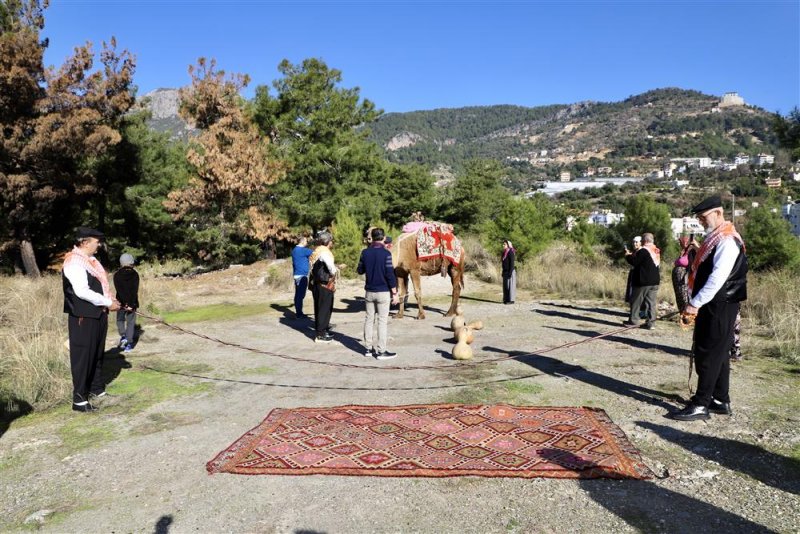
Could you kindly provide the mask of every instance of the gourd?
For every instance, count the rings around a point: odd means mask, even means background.
[[[457,360],[465,360],[473,358],[473,352],[470,346],[468,345],[467,340],[468,329],[464,328],[461,328],[458,335],[458,341],[454,347],[452,353],[453,358]]]
[[[456,314],[451,321],[450,328],[457,334],[459,329],[465,325],[465,319],[463,313],[463,309],[461,306],[457,306],[456,310]]]

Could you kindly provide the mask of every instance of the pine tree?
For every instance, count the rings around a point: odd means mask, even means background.
[[[135,66],[134,58],[126,51],[117,52],[115,39],[104,44],[100,57],[103,68],[93,72],[94,55],[90,44],[78,47],[59,69],[45,69],[42,59],[48,42],[40,39],[47,3],[39,0],[15,0],[4,3],[0,16],[0,204],[4,216],[0,222],[0,250],[18,250],[25,273],[38,277],[37,249],[43,249],[43,260],[56,244],[61,244],[73,223],[80,203],[104,190],[104,186],[97,173],[97,164],[121,139],[118,127],[120,118],[134,102],[130,87]]]

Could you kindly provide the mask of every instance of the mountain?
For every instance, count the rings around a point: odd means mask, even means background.
[[[668,88],[649,91],[618,102],[586,102],[528,108],[508,105],[473,107],[386,114],[369,126],[371,139],[383,146],[389,159],[403,163],[419,163],[443,173],[459,170],[467,159],[479,157],[498,159],[508,164],[523,182],[557,177],[562,170],[571,171],[573,177],[585,173],[588,167],[610,167],[613,174],[646,174],[656,163],[672,158],[702,157],[731,159],[738,154],[774,153],[775,141],[771,128],[773,115],[760,108],[746,105],[738,95],[728,94],[722,98],[689,90]]]
[[[138,98],[132,112],[145,111],[150,111],[150,119],[146,122],[150,128],[159,132],[168,133],[171,139],[185,141],[197,131],[179,116],[180,97],[178,89],[161,88],[150,92],[142,97]]]

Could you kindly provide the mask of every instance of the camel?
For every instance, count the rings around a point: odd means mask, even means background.
[[[449,317],[455,315],[463,283],[463,269],[465,261],[465,255],[463,248],[458,266],[442,258],[433,258],[419,262],[417,254],[416,233],[404,233],[397,238],[392,249],[393,262],[398,284],[399,308],[395,318],[402,319],[404,315],[405,302],[408,292],[408,282],[410,276],[414,286],[416,301],[418,305],[418,312],[417,319],[425,319],[425,314],[422,299],[422,294],[420,276],[444,275],[443,268],[452,280],[452,298],[450,307],[445,316]]]

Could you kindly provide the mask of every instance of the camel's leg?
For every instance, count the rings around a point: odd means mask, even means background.
[[[445,316],[447,317],[454,316],[459,302],[460,295],[462,284],[463,271],[458,267],[451,265],[450,272],[452,284],[452,294],[451,305]]]
[[[398,292],[399,306],[397,314],[395,315],[395,319],[402,319],[404,315],[404,311],[405,305],[407,298],[408,292],[408,288],[409,276],[407,272],[401,275],[397,275]]]
[[[411,272],[411,276],[414,287],[416,301],[418,306],[418,312],[417,319],[425,319],[425,315],[423,303],[422,299],[421,280],[420,270],[415,270]]]

